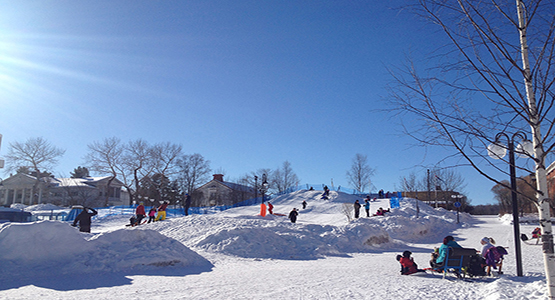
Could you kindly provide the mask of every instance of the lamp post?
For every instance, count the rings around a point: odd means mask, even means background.
[[[265,199],[265,193],[268,187],[267,176],[264,172],[262,179],[261,188],[262,198],[262,202],[260,203],[264,203]]]
[[[257,182],[258,180],[258,176],[255,175],[254,177],[255,185],[254,183],[255,196],[255,200],[254,200],[256,203],[256,199],[258,194],[258,186]]]
[[[509,149],[510,182],[511,186],[512,209],[513,219],[513,223],[515,246],[516,263],[517,271],[517,276],[523,276],[520,239],[519,216],[517,193],[515,158],[515,149],[519,154],[519,156],[524,156],[529,155],[532,144],[526,137],[525,133],[518,131],[511,136],[510,136],[503,132],[498,133],[495,138],[495,142],[488,146],[488,155],[495,159],[502,159],[506,154],[506,150]],[[500,138],[506,138],[508,145],[506,146],[500,143]],[[522,141],[515,147],[515,138],[518,138]]]

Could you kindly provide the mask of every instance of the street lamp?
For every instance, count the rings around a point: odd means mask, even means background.
[[[262,179],[263,181],[261,185],[262,201],[263,204],[265,200],[265,193],[268,188],[267,176],[264,172]]]
[[[508,148],[509,152],[510,180],[511,186],[512,208],[515,248],[517,272],[517,276],[523,276],[520,239],[519,216],[517,194],[517,192],[515,158],[515,151],[522,157],[528,156],[532,151],[532,144],[526,137],[525,133],[518,131],[510,137],[505,133],[501,132],[496,135],[494,143],[488,146],[488,155],[495,159],[501,159],[506,155],[506,151]],[[506,138],[508,145],[506,146],[500,143],[500,138]],[[515,138],[518,138],[522,141],[515,147]]]

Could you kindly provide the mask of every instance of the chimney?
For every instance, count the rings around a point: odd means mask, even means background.
[[[217,180],[218,181],[223,182],[223,176],[225,175],[221,174],[213,174],[213,180]]]

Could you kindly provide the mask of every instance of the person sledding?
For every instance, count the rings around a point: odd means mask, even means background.
[[[324,191],[321,198],[322,199],[326,200],[329,199],[329,187],[328,189],[327,185],[324,186]]]
[[[422,269],[418,269],[418,267],[411,256],[412,253],[409,251],[404,251],[402,255],[397,255],[396,259],[398,260],[401,265],[401,274],[404,275],[408,275],[420,272],[424,272],[426,271]]]

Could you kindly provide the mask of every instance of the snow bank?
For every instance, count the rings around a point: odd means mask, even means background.
[[[3,267],[0,271],[0,276],[7,276],[18,272],[24,274],[31,270],[36,274],[60,273],[64,274],[99,272],[113,272],[148,269],[154,267],[174,266],[187,267],[210,267],[211,265],[207,260],[189,249],[181,243],[152,230],[127,230],[123,229],[98,235],[80,233],[67,223],[56,221],[42,221],[31,223],[14,223],[3,225],[0,229],[0,259],[3,263]]]

